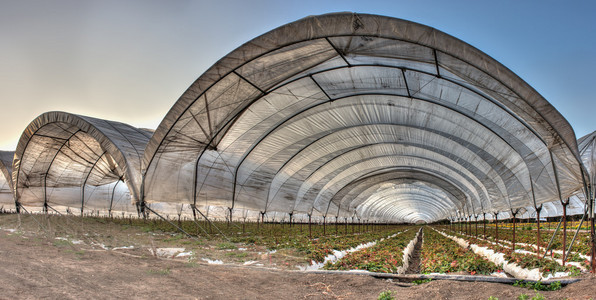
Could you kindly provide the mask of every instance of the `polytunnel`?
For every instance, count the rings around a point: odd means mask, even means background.
[[[506,67],[474,47],[431,27],[390,17],[351,13],[337,13],[305,18],[275,29],[244,44],[217,62],[194,82],[172,107],[147,145],[143,160],[143,182],[141,196],[143,203],[177,203],[228,208],[231,214],[238,208],[260,212],[346,218],[355,217],[371,221],[410,222],[431,222],[455,216],[499,212],[556,201],[568,197],[582,188],[586,171],[582,168],[574,132],[566,120],[536,91]]]
[[[72,211],[97,210],[104,213],[137,211],[133,204],[138,201],[141,181],[141,161],[143,152],[152,133],[150,130],[140,129],[122,123],[61,112],[47,112],[34,119],[22,134],[16,149],[12,175],[16,202],[21,207],[52,209],[59,211]]]
[[[5,210],[11,210],[15,207],[15,203],[13,197],[13,190],[11,170],[12,170],[12,163],[14,155],[14,152],[4,151],[0,151],[0,202],[0,209]]]

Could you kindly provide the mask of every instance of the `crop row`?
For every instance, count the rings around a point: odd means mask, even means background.
[[[333,264],[327,263],[324,268],[330,270],[365,270],[373,272],[396,273],[403,265],[404,250],[415,237],[419,228],[412,228],[395,236],[379,242],[373,246],[357,252],[352,252]]]
[[[473,244],[490,249],[498,253],[502,253],[504,258],[507,262],[516,264],[518,266],[529,270],[537,268],[542,275],[545,276],[559,272],[567,272],[573,275],[579,274],[581,272],[576,266],[564,266],[553,260],[546,258],[545,259],[533,253],[524,253],[520,251],[514,251],[511,248],[501,244],[478,238],[472,236],[468,236],[457,232],[451,231],[449,234],[453,236],[461,238],[472,244]]]
[[[466,272],[472,275],[477,274],[489,275],[499,270],[495,264],[476,254],[469,249],[460,247],[457,243],[443,236],[431,228],[424,230],[424,240],[421,252],[421,273],[443,273]]]
[[[585,258],[580,255],[589,256],[591,248],[590,234],[586,232],[580,232],[573,244],[572,254],[565,260],[585,263]],[[521,229],[517,228],[515,233],[516,249],[522,249],[531,252],[537,252],[537,232],[534,230]],[[494,227],[485,232],[487,240],[494,242],[512,244],[513,240],[513,230],[499,228],[496,231]],[[541,251],[545,251],[554,232],[546,232],[542,231],[540,238],[540,243]],[[554,238],[550,250],[556,250],[563,251],[563,235],[560,231]],[[570,245],[573,235],[568,232],[566,243],[566,248]],[[562,258],[562,255],[555,252],[551,254],[555,258]],[[484,234],[484,230],[479,230],[478,238],[482,238]],[[475,235],[475,230],[473,229],[470,235]],[[441,227],[446,230],[451,229],[448,227]],[[459,226],[454,226],[453,229],[459,229]],[[458,232],[463,234],[463,232],[459,231]]]

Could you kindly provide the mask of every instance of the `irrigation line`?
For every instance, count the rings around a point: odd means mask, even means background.
[[[522,280],[514,278],[509,278],[475,275],[454,275],[432,274],[404,274],[382,273],[362,271],[342,271],[320,270],[315,270],[313,271],[301,271],[305,273],[311,273],[333,275],[339,274],[352,275],[365,275],[377,278],[386,278],[411,281],[424,279],[441,280],[463,281],[478,282],[488,282],[497,283],[514,284],[520,282],[540,283],[543,284],[548,285],[558,282],[560,282],[563,286],[583,280],[578,278],[572,279],[557,279],[559,280],[551,279],[542,281],[530,280]]]

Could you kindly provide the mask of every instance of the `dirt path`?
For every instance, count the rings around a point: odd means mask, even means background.
[[[364,275],[316,274],[306,272],[250,267],[239,265],[211,265],[199,261],[160,259],[150,255],[146,248],[132,254],[123,254],[116,251],[96,250],[77,244],[68,243],[39,234],[23,234],[0,229],[0,299],[169,299],[173,298],[180,299],[376,299],[381,291],[394,290],[397,299],[487,299],[492,296],[502,299],[516,299],[520,294],[536,295],[532,290],[494,283],[443,281],[433,281],[425,284],[408,287],[399,286],[395,281],[377,279]],[[590,299],[596,291],[596,279],[591,278],[554,292],[541,292],[548,299]],[[109,234],[114,239],[122,240],[153,234],[139,232],[129,235],[132,229],[116,230],[110,229]],[[99,226],[94,228],[95,233],[102,233]]]
[[[420,265],[421,259],[420,259],[422,243],[423,241],[423,231],[422,231],[417,240],[411,257],[410,260],[409,266],[405,273],[408,274],[419,274],[420,272]]]

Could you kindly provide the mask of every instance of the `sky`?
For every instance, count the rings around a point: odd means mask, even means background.
[[[0,0],[0,101],[2,109],[0,136],[0,149],[13,151],[23,131],[34,118],[47,111],[63,111],[123,122],[138,127],[155,129],[175,102],[194,81],[215,62],[244,43],[275,28],[307,16],[346,11],[390,16],[428,25],[460,39],[496,59],[526,81],[553,105],[570,122],[578,138],[595,130],[596,97],[592,91],[596,86],[596,1],[532,1],[526,0],[504,1],[430,1],[397,0],[383,1],[321,1],[253,0],[249,1],[107,0],[88,1],[84,0]]]

